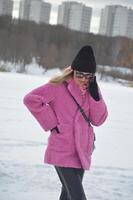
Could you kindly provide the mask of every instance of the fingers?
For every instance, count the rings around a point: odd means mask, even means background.
[[[65,68],[64,71],[65,72],[70,72],[74,70],[70,68],[72,67],[71,66],[69,66]]]

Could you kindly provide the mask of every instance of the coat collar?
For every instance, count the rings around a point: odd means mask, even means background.
[[[67,87],[69,91],[72,95],[82,107],[83,105],[86,101],[88,94],[85,94],[84,98],[82,94],[82,93],[79,87],[74,80],[75,79],[70,79],[72,80],[67,81],[68,83]]]

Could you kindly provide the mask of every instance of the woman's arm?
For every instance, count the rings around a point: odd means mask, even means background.
[[[56,115],[50,104],[51,104],[52,100],[53,102],[55,98],[55,87],[53,84],[49,83],[46,84],[33,90],[24,97],[23,101],[26,106],[28,109],[36,119],[44,130],[47,131],[57,126],[57,120]]]
[[[89,109],[90,107],[89,114],[89,118],[91,122],[94,126],[99,126],[103,124],[106,119],[108,115],[107,107],[104,101],[101,93],[99,89],[99,99],[97,102],[90,94],[89,99]]]

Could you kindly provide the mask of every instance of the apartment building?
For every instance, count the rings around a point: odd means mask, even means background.
[[[100,24],[99,29],[99,33],[103,35],[112,36],[124,36],[128,37],[133,38],[133,10],[124,6],[118,5],[109,5],[107,6],[101,10]]]
[[[59,5],[58,9],[58,13],[57,24],[60,24],[68,28],[79,31],[85,32],[89,32],[90,30],[90,25],[92,14],[92,8],[90,7],[85,6],[83,3],[79,3],[74,1],[70,2],[65,1],[60,5]]]
[[[35,21],[37,23],[49,23],[50,17],[51,8],[51,4],[43,1],[41,0],[21,0],[20,4],[19,13],[19,18],[22,19],[26,20]]]
[[[12,16],[13,10],[13,1],[9,0],[0,0],[0,15],[8,15]]]

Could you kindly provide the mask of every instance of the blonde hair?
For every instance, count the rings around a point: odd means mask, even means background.
[[[73,70],[65,70],[62,74],[54,77],[50,80],[50,83],[57,84],[61,83],[65,81],[73,78]]]

